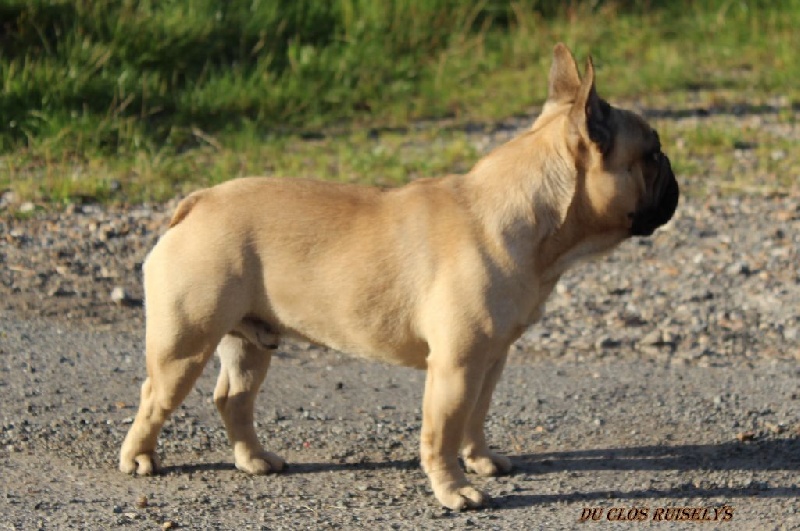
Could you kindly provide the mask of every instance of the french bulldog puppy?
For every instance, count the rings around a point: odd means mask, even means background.
[[[638,114],[612,107],[596,93],[593,63],[588,58],[582,79],[570,50],[562,44],[555,46],[546,104],[530,129],[482,158],[468,174],[421,180],[390,190],[296,179],[242,178],[195,192],[180,202],[168,228],[144,264],[147,378],[142,386],[140,408],[121,449],[119,468],[126,473],[150,474],[157,470],[156,441],[164,422],[185,398],[215,350],[222,362],[214,397],[232,445],[236,467],[253,475],[281,471],[286,462],[261,446],[253,424],[255,397],[268,371],[271,355],[282,337],[297,338],[367,358],[426,370],[421,437],[421,464],[440,503],[453,510],[483,506],[489,498],[471,485],[458,461],[460,456],[467,471],[487,476],[509,472],[512,461],[488,448],[483,424],[511,344],[542,315],[545,302],[564,271],[578,260],[610,250],[629,236],[648,236],[672,217],[678,203],[679,187],[656,133]]]

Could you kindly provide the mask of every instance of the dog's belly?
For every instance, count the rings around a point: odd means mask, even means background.
[[[394,254],[390,241],[369,236],[348,235],[330,234],[328,240],[317,244],[312,251],[292,249],[270,243],[262,248],[262,267],[259,277],[251,279],[252,292],[256,293],[249,314],[258,316],[284,335],[326,346],[345,353],[411,367],[425,368],[428,351],[427,341],[417,332],[417,310],[424,288],[415,278],[423,275],[409,273],[413,268]]]
[[[425,368],[429,350],[427,343],[413,332],[408,319],[404,318],[401,312],[373,312],[370,316],[366,310],[355,311],[345,305],[327,304],[315,297],[294,297],[287,299],[271,297],[255,313],[268,329],[273,330],[281,336],[324,346],[351,355],[416,368]]]
[[[381,336],[372,336],[368,334],[349,334],[335,333],[312,326],[284,326],[280,328],[283,336],[327,347],[350,355],[414,368],[423,369],[427,366],[428,347],[424,342],[407,338],[398,339]]]

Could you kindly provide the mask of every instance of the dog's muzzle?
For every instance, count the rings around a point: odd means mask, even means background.
[[[677,207],[679,199],[679,187],[667,155],[660,154],[658,173],[654,180],[643,205],[634,214],[631,227],[631,235],[636,236],[649,236],[659,227],[667,223],[672,217]]]

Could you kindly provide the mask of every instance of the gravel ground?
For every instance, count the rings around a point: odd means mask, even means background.
[[[190,528],[194,529],[359,528],[434,529],[472,527],[492,529],[574,529],[584,508],[656,508],[732,506],[735,528],[792,529],[800,527],[798,471],[800,467],[798,368],[796,361],[757,359],[702,367],[699,363],[666,363],[654,357],[629,358],[614,355],[588,360],[534,359],[517,352],[498,391],[488,430],[492,443],[510,454],[517,468],[511,476],[476,482],[495,498],[493,508],[460,514],[438,508],[417,461],[422,372],[356,361],[340,354],[290,345],[277,356],[260,403],[259,432],[270,448],[291,460],[288,473],[265,477],[249,477],[233,469],[224,431],[211,403],[215,371],[208,370],[184,406],[179,409],[161,437],[166,474],[153,478],[131,478],[116,471],[117,450],[135,411],[138,385],[143,375],[141,333],[90,330],[3,314],[5,329],[0,356],[0,392],[3,398],[0,433],[0,457],[3,478],[0,494],[1,528],[22,529]]]
[[[358,528],[575,528],[585,508],[601,507],[603,528],[630,528],[631,524],[608,521],[633,508],[647,509],[650,521],[660,508],[730,506],[736,528],[800,530],[800,195],[791,190],[783,194],[683,199],[673,222],[649,239],[631,240],[610,256],[584,264],[565,276],[551,300],[545,318],[517,343],[495,400],[488,430],[494,446],[512,455],[517,470],[509,477],[475,481],[495,498],[492,508],[454,515],[437,507],[417,461],[422,372],[354,360],[333,351],[289,343],[279,351],[261,397],[259,430],[268,447],[290,459],[291,469],[283,475],[253,478],[234,470],[224,431],[211,403],[215,371],[210,367],[186,403],[168,424],[161,438],[166,474],[155,478],[133,479],[116,472],[117,450],[134,413],[144,372],[140,268],[146,253],[164,228],[173,204],[130,207],[75,206],[61,213],[39,212],[29,219],[0,216],[0,495],[1,529],[114,528]],[[496,144],[514,131],[515,123],[476,136],[476,143]],[[663,528],[686,525],[662,521]]]

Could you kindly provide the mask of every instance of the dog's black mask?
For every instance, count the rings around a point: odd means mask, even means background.
[[[631,229],[632,236],[649,236],[659,227],[667,223],[672,217],[677,207],[679,199],[679,186],[671,167],[670,161],[666,155],[658,153],[658,173],[649,188],[646,201],[634,214]]]

